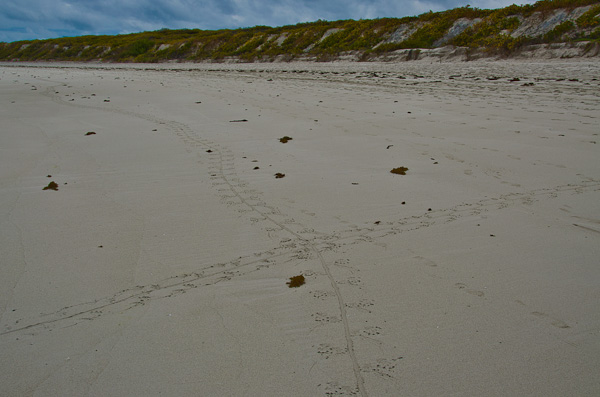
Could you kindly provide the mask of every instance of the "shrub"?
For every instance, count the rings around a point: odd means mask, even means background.
[[[575,28],[575,24],[571,21],[567,20],[558,25],[553,29],[545,34],[543,37],[543,42],[553,42],[557,41],[563,37],[563,35],[574,28]]]
[[[589,10],[578,18],[576,22],[578,26],[584,28],[593,27],[600,24],[600,16],[598,16],[600,13],[600,5],[596,5]]]
[[[131,56],[136,57],[145,53],[151,48],[153,47],[153,43],[147,39],[143,39],[136,41],[127,47],[128,48],[121,54],[125,57]]]

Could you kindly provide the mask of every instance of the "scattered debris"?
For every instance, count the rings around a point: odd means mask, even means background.
[[[275,175],[275,179],[276,177],[277,179],[285,177],[285,174],[281,173],[276,173]]]
[[[288,136],[285,136],[279,139],[280,142],[285,144],[286,143],[291,140],[293,140],[293,138]]]

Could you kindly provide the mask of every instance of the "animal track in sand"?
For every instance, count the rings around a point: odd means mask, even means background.
[[[358,309],[366,312],[371,313],[371,312],[370,308],[374,306],[375,304],[373,300],[371,299],[361,299],[359,302],[347,304],[347,307],[352,308]]]
[[[325,389],[325,396],[353,396],[358,394],[358,390],[353,387],[343,386],[336,382],[328,382]]]
[[[455,284],[455,287],[462,290],[465,290],[465,292],[478,297],[484,297],[485,295],[483,291],[481,291],[473,289],[469,289],[467,285],[459,282]]]
[[[288,225],[296,222],[291,218],[287,218],[282,222],[277,221],[273,216],[278,215],[279,211],[275,208],[268,212],[260,209],[252,204],[242,192],[246,184],[236,177],[233,152],[200,136],[185,124],[170,120],[163,120],[152,115],[141,114],[112,107],[97,107],[89,105],[75,104],[70,104],[51,94],[49,89],[46,93],[54,100],[60,103],[81,108],[94,109],[128,115],[166,126],[171,132],[180,137],[188,144],[197,145],[211,151],[212,161],[216,162],[208,170],[222,179],[211,182],[215,188],[228,188],[240,201],[228,201],[227,205],[242,205],[247,208],[237,208],[237,213],[257,213],[275,226],[275,230],[279,229],[288,233],[300,241],[304,242],[308,251],[316,255],[326,275],[335,294],[340,312],[340,318],[332,316],[322,317],[318,315],[319,321],[342,322],[344,334],[346,342],[346,349],[351,360],[357,388],[363,396],[367,395],[357,358],[354,349],[344,301],[335,279],[329,270],[329,266],[322,256],[320,252],[312,242],[298,233],[293,231]],[[221,275],[215,282],[229,280],[236,275],[221,270]],[[275,178],[283,178],[285,174],[277,173]],[[232,120],[232,122],[244,122],[248,120]],[[306,255],[307,260],[313,255]]]
[[[404,357],[397,357],[392,359],[380,359],[370,364],[366,365],[364,371],[367,372],[372,372],[380,376],[390,378],[394,378],[398,375],[398,371],[397,367],[400,361]]]
[[[249,191],[243,188],[245,182],[236,177],[234,161],[235,156],[224,147],[215,145],[185,126],[174,123],[168,123],[166,129],[177,134],[188,145],[197,145],[202,148],[210,148],[213,152],[211,156],[201,153],[211,166],[210,172],[215,172],[215,182],[220,181],[213,189],[224,192],[235,192],[224,197],[223,204],[239,207],[235,209],[250,222],[254,224],[260,219],[260,223],[269,222],[273,226],[271,232],[280,235],[286,233],[291,234],[293,239],[302,242],[310,242],[305,247],[313,259],[318,257],[327,274],[327,267],[332,265],[324,261],[320,254],[325,248],[333,250],[344,240],[361,243],[378,238],[419,229],[425,227],[470,216],[475,212],[485,211],[500,204],[505,208],[521,201],[531,192],[534,197],[555,194],[575,194],[576,189],[598,189],[598,180],[579,184],[560,186],[548,190],[540,189],[518,195],[504,195],[493,198],[487,198],[436,210],[425,219],[425,215],[417,217],[391,219],[377,226],[377,230],[352,226],[345,230],[337,231],[329,235],[315,236],[309,232],[310,236],[305,236],[294,227],[276,217],[264,206],[258,206],[251,201]],[[201,286],[238,277],[244,273],[229,272],[218,276],[209,276],[201,279],[207,284],[203,284],[198,280],[187,285]],[[333,287],[324,294],[313,293],[319,300],[334,296],[343,303],[341,294]],[[358,361],[354,357],[353,364],[358,384],[360,371],[368,372],[370,367],[369,363],[357,369]],[[247,272],[258,270],[264,263],[259,261],[253,266],[228,264],[224,267],[247,266]],[[293,249],[292,245],[285,247],[274,248],[281,256],[292,254],[284,251]],[[161,295],[154,293],[139,298],[142,304],[155,296]],[[168,295],[173,296],[182,291],[186,286],[171,291]],[[355,304],[345,304],[347,308],[361,308]],[[346,341],[349,346],[353,333]],[[462,289],[471,294],[466,285]],[[344,313],[337,323],[343,322]],[[255,196],[261,197],[263,193],[257,192]],[[291,219],[285,214],[280,214],[286,219]],[[328,275],[330,281],[336,279],[332,276]],[[145,116],[138,117],[150,120]],[[78,106],[75,104],[67,104],[71,106]],[[293,225],[299,224],[293,220]]]
[[[317,290],[319,291],[314,291],[312,292],[312,296],[318,299],[323,300],[324,300],[332,296],[332,293],[329,291]]]
[[[359,335],[363,336],[367,336],[370,337],[380,335],[382,332],[382,328],[378,326],[369,326],[363,329],[364,330],[359,331]]]
[[[335,316],[331,316],[324,313],[319,312],[311,315],[313,317],[314,321],[321,323],[337,323],[341,321],[339,318]]]
[[[531,314],[539,318],[546,319],[550,320],[550,324],[555,327],[563,329],[570,328],[568,324],[561,320],[552,318],[548,315],[546,313],[534,311],[535,312],[531,312]]]
[[[332,346],[328,344],[320,344],[317,348],[317,353],[324,356],[326,359],[334,355],[339,355],[344,354],[347,352],[346,348],[341,348]]]

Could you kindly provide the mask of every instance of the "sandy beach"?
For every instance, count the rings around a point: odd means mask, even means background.
[[[0,64],[0,395],[7,396],[594,396],[600,395],[600,65],[599,61],[539,61],[527,62],[211,64],[110,65],[106,64]],[[290,278],[302,276],[304,283],[291,289]],[[404,175],[389,172],[404,166]]]

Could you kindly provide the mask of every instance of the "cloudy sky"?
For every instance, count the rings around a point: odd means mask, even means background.
[[[283,0],[2,0],[0,7],[0,41],[7,42],[83,35],[118,34],[156,30],[163,28],[175,29],[184,28],[214,29],[248,27],[259,25],[280,26],[321,19],[330,21],[344,19],[370,19],[380,17],[398,17],[418,15],[429,10],[440,11],[466,5],[481,8],[500,8],[516,2],[508,0]],[[533,0],[521,0],[515,4],[531,3]]]

